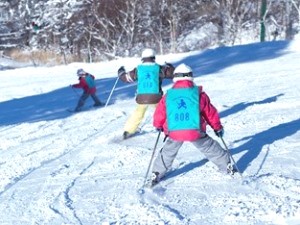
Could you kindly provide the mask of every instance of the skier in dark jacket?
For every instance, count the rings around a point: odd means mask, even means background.
[[[81,110],[85,103],[86,99],[90,96],[91,96],[94,102],[94,107],[102,106],[103,105],[96,95],[96,91],[95,78],[94,76],[86,72],[82,69],[78,69],[77,74],[79,78],[79,82],[80,83],[71,85],[72,88],[82,88],[83,90],[83,92],[81,96],[75,109],[77,112]]]
[[[118,71],[118,75],[120,79],[124,82],[130,83],[137,81],[137,91],[136,100],[137,106],[135,110],[126,123],[124,127],[123,139],[126,139],[133,135],[136,131],[143,118],[148,106],[156,106],[163,94],[162,88],[161,87],[163,79],[172,79],[173,75],[174,67],[169,63],[165,65],[160,65],[155,62],[155,50],[146,48],[142,53],[142,63],[132,70],[126,73],[124,67],[120,67]]]
[[[232,174],[236,171],[231,164],[229,156],[225,150],[221,147],[219,143],[210,137],[206,132],[206,126],[210,125],[218,137],[223,137],[223,128],[220,121],[219,115],[216,109],[211,103],[207,94],[203,92],[202,87],[194,84],[193,79],[193,74],[191,68],[185,64],[181,64],[175,69],[173,78],[174,84],[172,88],[168,90],[158,104],[154,114],[153,124],[159,131],[163,131],[168,138],[165,144],[154,161],[152,172],[152,185],[155,185],[165,175],[167,171],[171,169],[172,164],[180,148],[184,142],[190,142],[198,149],[212,162],[222,171]]]

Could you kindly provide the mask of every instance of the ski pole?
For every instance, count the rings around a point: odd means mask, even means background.
[[[108,98],[106,102],[105,107],[107,106],[110,100],[112,94],[114,90],[119,79],[119,75],[112,89]]]
[[[234,165],[238,172],[241,177],[242,177],[242,174],[238,168],[236,163],[234,159],[227,146],[223,138],[224,137],[220,137],[222,142],[225,147],[227,153],[229,157],[232,161],[234,164]]]
[[[149,164],[146,174],[144,178],[144,181],[142,187],[140,188],[140,192],[142,193],[145,191],[143,190],[146,184],[147,179],[150,169],[150,168],[152,164],[153,159],[155,154],[158,142],[160,137],[161,131],[159,131],[154,147],[151,158]]]
[[[77,91],[74,91],[76,90],[72,87],[71,87],[74,92],[75,92],[78,97],[80,96]]]

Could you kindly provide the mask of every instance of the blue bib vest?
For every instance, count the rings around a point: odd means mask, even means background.
[[[94,88],[95,87],[95,83],[93,78],[91,77],[93,76],[87,75],[85,78],[85,80],[89,88]]]
[[[159,94],[159,76],[160,66],[157,64],[142,64],[137,66],[137,77],[138,81],[137,88],[137,94]]]
[[[166,98],[166,108],[168,128],[169,131],[183,130],[187,130],[200,129],[200,121],[199,90],[197,86],[190,88],[185,88],[171,89],[167,91]]]

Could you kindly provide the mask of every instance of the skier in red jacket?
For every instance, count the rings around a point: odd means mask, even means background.
[[[95,78],[94,76],[86,72],[82,69],[78,69],[77,74],[79,78],[79,82],[80,83],[71,85],[72,88],[82,88],[83,90],[83,92],[79,100],[76,108],[75,109],[76,112],[80,111],[85,103],[86,100],[90,95],[95,103],[93,106],[96,107],[101,106],[103,105],[96,95],[96,91]]]
[[[222,137],[224,132],[220,120],[219,115],[216,109],[211,103],[207,94],[203,91],[201,86],[196,86],[193,81],[193,74],[191,68],[183,63],[174,69],[174,76],[173,80],[174,84],[167,92],[159,102],[154,114],[153,124],[159,131],[163,131],[168,138],[165,144],[154,161],[152,171],[152,185],[155,185],[165,175],[167,171],[171,169],[172,164],[180,148],[185,141],[189,141],[207,157],[212,162],[222,171],[232,174],[236,171],[231,164],[229,156],[225,150],[221,147],[219,143],[210,137],[206,132],[207,123],[214,130],[217,136]]]

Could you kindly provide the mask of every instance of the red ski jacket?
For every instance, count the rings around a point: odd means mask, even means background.
[[[96,91],[96,86],[92,88],[89,88],[87,83],[85,79],[85,76],[81,76],[83,77],[79,77],[79,83],[77,84],[72,85],[72,87],[77,88],[81,88],[83,89],[85,93],[90,94],[94,94]],[[89,76],[90,76],[94,79],[96,78],[93,75],[89,74]]]
[[[202,87],[199,85],[200,102],[199,106],[201,111],[200,112],[200,116],[201,130],[186,130],[168,131],[168,128],[166,116],[166,96],[165,94],[158,104],[154,113],[153,123],[154,127],[159,128],[163,128],[165,135],[167,135],[171,138],[178,141],[193,141],[197,139],[206,135],[206,128],[207,124],[211,126],[213,130],[220,130],[222,127],[219,115],[215,107],[210,103],[210,99],[206,93],[202,91]],[[175,83],[172,88],[186,88],[193,87],[194,85],[193,81],[187,80],[180,80]]]

